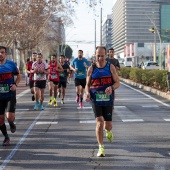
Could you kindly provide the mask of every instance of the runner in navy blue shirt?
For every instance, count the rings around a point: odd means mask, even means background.
[[[6,47],[0,46],[0,129],[5,138],[2,145],[5,146],[10,145],[10,139],[7,133],[6,125],[5,124],[5,116],[9,123],[11,132],[14,133],[16,130],[16,126],[14,123],[15,117],[16,99],[16,88],[18,84],[20,81],[20,74],[18,69],[15,63],[14,62],[7,59],[6,60],[7,55],[6,51]],[[16,80],[15,81],[14,76],[16,76]],[[5,115],[5,109],[6,111],[6,117]]]
[[[64,55],[60,55],[60,56],[59,60],[61,65],[63,69],[62,73],[61,71],[59,75],[60,79],[58,86],[58,96],[59,98],[61,94],[62,97],[61,102],[61,104],[64,104],[64,99],[66,91],[67,82],[67,78],[70,71],[70,69],[69,65],[65,62],[65,57]]]

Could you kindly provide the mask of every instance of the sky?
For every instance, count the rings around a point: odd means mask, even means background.
[[[104,21],[107,15],[112,13],[112,8],[116,1],[117,0],[102,0],[102,4],[95,7],[95,11],[92,9],[88,8],[87,4],[81,3],[83,0],[75,7],[76,14],[75,12],[76,19],[75,17],[71,18],[74,20],[74,24],[72,27],[66,28],[66,44],[68,44],[73,50],[73,56],[77,58],[77,52],[79,49],[83,50],[85,58],[86,57],[91,57],[94,53],[95,45],[94,40],[95,42],[95,19],[96,21],[96,46],[100,45],[100,33],[101,13],[101,7],[102,9],[102,21]]]

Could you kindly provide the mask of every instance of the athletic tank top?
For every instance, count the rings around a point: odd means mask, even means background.
[[[32,66],[33,62],[31,61],[27,63],[27,69],[29,72],[32,68]],[[34,81],[34,73],[30,73],[29,76],[29,81],[32,82]]]
[[[108,61],[105,66],[103,68],[99,68],[95,65],[93,65],[93,71],[91,77],[90,92],[92,104],[93,102],[96,105],[102,106],[106,106],[113,105],[114,94],[113,91],[111,95],[107,95],[105,92],[105,89],[108,87],[113,85],[113,81],[112,74],[110,70],[110,64]]]
[[[48,79],[52,81],[59,82],[60,78],[59,80],[59,73],[60,72],[56,71],[57,66],[57,62],[56,61],[53,65],[52,62],[49,63],[49,68],[50,72],[48,76]]]
[[[15,63],[14,62],[7,59],[6,58],[6,62],[5,63],[0,65],[0,100],[11,98],[11,97],[16,96],[16,90],[14,91],[10,90],[11,86],[11,85],[15,83],[14,79],[14,75],[18,75],[19,73],[19,71]]]

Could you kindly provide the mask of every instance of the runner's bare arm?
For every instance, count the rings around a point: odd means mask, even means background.
[[[120,83],[118,75],[114,66],[114,64],[113,66],[111,63],[110,68],[114,82],[114,83],[112,87],[112,89],[117,89],[120,85]]]
[[[55,69],[60,72],[61,72],[65,71],[64,70],[59,62],[57,64],[58,67]]]
[[[90,86],[91,76],[93,69],[93,68],[94,67],[90,66],[87,71],[86,83],[85,90],[86,95],[85,100],[87,103],[90,99]]]

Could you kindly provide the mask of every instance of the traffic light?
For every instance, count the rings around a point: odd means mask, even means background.
[[[155,31],[153,27],[151,30],[152,33],[155,33]]]

